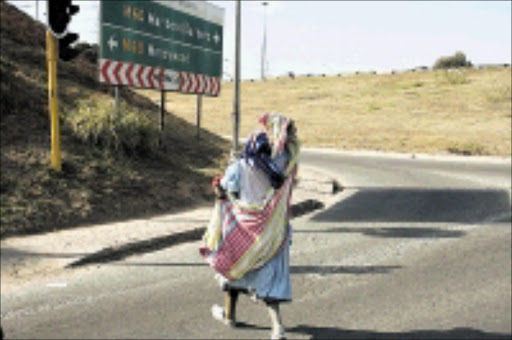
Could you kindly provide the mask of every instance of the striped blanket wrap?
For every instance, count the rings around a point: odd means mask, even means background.
[[[282,187],[277,191],[272,190],[270,197],[261,207],[245,206],[233,199],[224,199],[216,201],[210,222],[203,237],[203,245],[200,249],[200,253],[215,271],[231,281],[238,280],[248,272],[265,264],[280,250],[287,238],[287,229],[290,210],[291,194],[297,171],[296,163],[289,172]]]
[[[295,131],[290,135],[288,131],[293,122],[279,113],[265,113],[260,119],[260,123],[272,134],[274,142],[272,154],[275,155],[287,150],[289,157],[285,172],[286,179],[283,185],[277,190],[269,189],[266,200],[259,206],[248,206],[231,196],[227,199],[220,199],[216,201],[210,222],[203,236],[203,245],[199,248],[200,253],[215,271],[231,281],[236,281],[252,270],[259,268],[270,260],[283,246],[287,240],[291,198],[292,190],[296,182],[297,163],[300,146],[300,142],[295,135]]]

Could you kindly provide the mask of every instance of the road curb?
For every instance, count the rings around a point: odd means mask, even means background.
[[[147,240],[136,241],[113,247],[108,247],[94,253],[85,256],[65,266],[65,268],[75,268],[87,265],[119,261],[129,256],[147,253],[157,251],[169,247],[184,243],[197,241],[201,239],[207,227],[200,227],[194,229],[152,238]],[[324,208],[324,203],[318,200],[312,199],[308,199],[292,205],[291,210],[292,218],[296,218],[316,210]]]

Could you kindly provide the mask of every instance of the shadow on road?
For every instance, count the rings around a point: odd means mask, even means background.
[[[319,327],[300,324],[294,327],[287,328],[286,332],[289,338],[293,338],[297,336],[309,335],[311,339],[451,339],[507,339],[511,339],[511,334],[486,332],[471,328],[455,328],[448,330],[415,330],[407,332],[382,332],[367,330],[354,330],[331,327]],[[237,322],[237,327],[259,330],[270,330],[270,327],[263,327],[243,322]]]
[[[491,333],[469,328],[456,328],[449,330],[415,330],[407,332],[380,332],[368,330],[353,330],[330,327],[317,327],[306,325],[299,325],[287,330],[290,333],[311,335],[311,339],[510,339],[511,334],[495,333]]]
[[[464,236],[467,232],[459,230],[446,230],[438,228],[412,227],[388,227],[368,228],[346,227],[334,227],[336,228],[320,229],[300,229],[293,232],[298,233],[361,233],[368,236],[387,238],[455,238]]]
[[[291,265],[290,270],[291,274],[315,274],[322,275],[345,274],[361,275],[366,274],[385,274],[390,272],[393,270],[402,268],[402,266],[395,265],[395,266],[341,266],[343,265],[337,266],[329,265],[325,266],[305,265]],[[123,263],[112,263],[111,266],[139,266],[143,267],[146,266],[169,267],[194,267],[209,266],[205,263],[170,263],[166,262],[156,263],[125,262]]]
[[[335,204],[328,209],[315,215],[312,220],[318,222],[438,222],[471,223],[484,221],[494,216],[502,214],[512,208],[508,192],[504,190],[497,190],[428,189],[418,189],[384,188],[382,189],[361,189],[351,196]]]
[[[366,274],[384,274],[388,273],[393,270],[402,268],[402,266],[328,266],[299,266],[291,266],[290,270],[292,274],[317,274],[321,275],[338,274],[353,274],[357,275]]]

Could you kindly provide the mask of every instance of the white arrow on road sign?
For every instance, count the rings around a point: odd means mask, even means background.
[[[108,41],[108,44],[111,51],[114,49],[112,48],[117,48],[118,46],[118,41],[113,39],[115,38],[111,35]]]
[[[213,40],[214,40],[216,44],[218,44],[220,40],[220,37],[216,31],[214,37],[213,35]]]

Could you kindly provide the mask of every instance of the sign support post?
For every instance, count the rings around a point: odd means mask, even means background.
[[[197,96],[196,107],[196,137],[198,141],[200,138],[200,125],[202,109],[203,96],[202,94],[198,94]]]
[[[120,111],[119,94],[119,85],[115,85],[114,88],[114,94],[115,98],[114,102],[116,118],[119,115]]]
[[[46,32],[46,54],[47,60],[48,82],[48,92],[49,106],[51,125],[51,168],[61,173],[62,164],[61,159],[61,145],[60,126],[59,117],[57,109],[57,40],[49,29]]]
[[[163,89],[159,92],[161,93],[160,100],[160,107],[159,126],[159,146],[162,147],[163,134],[164,126],[165,105],[166,99],[166,93]]]

